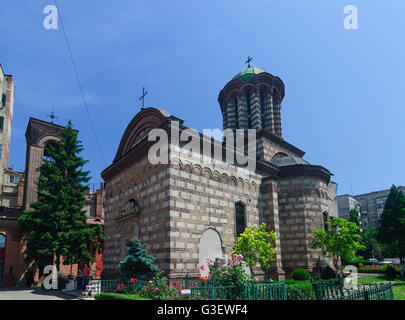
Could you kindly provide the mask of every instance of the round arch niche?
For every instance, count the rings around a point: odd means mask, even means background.
[[[199,268],[201,276],[207,276],[209,272],[207,258],[215,259],[217,258],[222,259],[223,257],[222,246],[222,242],[219,233],[214,229],[210,228],[205,231],[201,236],[199,244],[199,267],[203,264],[206,266],[206,270],[202,270]]]

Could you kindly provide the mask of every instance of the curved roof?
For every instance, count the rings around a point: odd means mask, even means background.
[[[127,127],[123,135],[118,149],[115,158],[113,162],[117,162],[120,158],[129,152],[133,147],[138,142],[147,135],[149,131],[155,128],[159,127],[169,119],[177,119],[169,114],[168,112],[162,109],[150,107],[144,109],[137,114],[135,116],[131,121]]]
[[[293,156],[288,156],[284,157],[277,157],[272,163],[279,167],[295,165],[300,164],[308,165],[309,163],[301,158]]]
[[[267,72],[263,69],[258,67],[249,67],[244,69],[234,76],[233,79],[244,79],[248,80],[252,78],[255,75],[260,73]]]

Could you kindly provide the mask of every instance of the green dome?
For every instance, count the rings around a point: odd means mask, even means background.
[[[244,69],[233,77],[233,81],[235,79],[249,80],[252,79],[254,75],[265,72],[265,70],[261,68],[255,67],[249,67]]]

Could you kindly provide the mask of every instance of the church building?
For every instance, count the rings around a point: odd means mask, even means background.
[[[310,240],[315,230],[328,227],[324,223],[331,217],[337,216],[336,183],[331,181],[331,172],[322,166],[310,164],[303,159],[304,151],[284,140],[282,134],[281,108],[284,95],[284,84],[281,79],[257,67],[249,66],[234,76],[219,93],[218,100],[223,117],[223,129],[232,132],[251,129],[255,130],[254,152],[236,149],[235,153],[255,163],[254,167],[232,163],[200,148],[189,149],[187,142],[175,140],[189,130],[181,119],[159,108],[144,108],[131,120],[124,133],[112,164],[101,173],[105,183],[105,224],[103,278],[114,279],[119,277],[119,262],[125,257],[127,244],[135,237],[147,245],[148,253],[154,256],[158,267],[171,277],[197,276],[205,272],[198,267],[207,263],[206,258],[226,260],[231,254],[237,237],[247,227],[266,223],[268,230],[274,230],[278,238],[274,244],[277,251],[268,275],[274,279],[289,278],[295,268],[307,269],[314,276],[318,274],[320,261],[331,264],[330,260],[322,258],[321,251],[310,249]],[[151,161],[150,154],[157,141],[151,138],[156,129],[167,133],[168,145],[166,151],[160,149],[160,156],[167,151],[168,162],[157,163]],[[224,141],[196,132],[200,147],[204,145],[217,146],[226,154],[229,146]],[[264,276],[263,270],[254,267],[253,273],[260,277]]]

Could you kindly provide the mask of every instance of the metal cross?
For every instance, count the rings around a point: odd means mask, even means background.
[[[51,114],[48,114],[47,117],[51,118],[51,123],[53,123],[53,120],[58,118],[59,117],[55,116],[54,108],[52,105],[52,109]]]
[[[143,93],[141,97],[140,96],[139,100],[142,100],[142,110],[144,107],[144,101],[145,97],[148,92],[147,90],[146,92],[144,86],[143,88]]]
[[[254,59],[252,57],[248,56],[247,61],[244,63],[248,64],[248,67],[250,67],[250,62]]]

